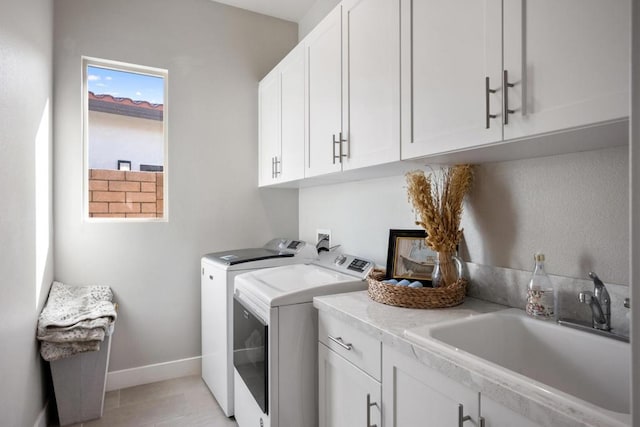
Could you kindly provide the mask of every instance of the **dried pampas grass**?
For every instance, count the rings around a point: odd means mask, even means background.
[[[414,209],[420,220],[415,222],[427,231],[426,243],[436,252],[443,252],[454,253],[462,235],[460,227],[460,222],[463,209],[463,199],[470,189],[472,181],[472,165],[455,165],[457,166],[443,169],[441,180],[435,180],[433,172],[426,177],[424,171],[417,171],[409,172],[406,176],[409,200],[413,205]]]

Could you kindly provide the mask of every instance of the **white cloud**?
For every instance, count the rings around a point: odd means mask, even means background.
[[[112,80],[112,77],[110,76],[108,76],[104,78],[107,80]]]
[[[143,94],[139,91],[137,91],[136,94],[137,96],[141,96]]]
[[[103,83],[98,83],[94,86],[101,87],[107,87],[107,85]]]
[[[101,79],[100,76],[96,75],[88,75],[87,80],[90,81],[97,81]]]

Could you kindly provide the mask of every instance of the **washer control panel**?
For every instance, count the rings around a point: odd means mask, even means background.
[[[313,263],[329,269],[354,276],[364,280],[374,266],[373,261],[352,255],[344,254],[338,254],[331,252],[323,252],[319,254],[319,259]]]
[[[361,273],[368,269],[371,264],[369,261],[364,260],[356,258],[354,258],[347,268],[350,270],[355,271]]]

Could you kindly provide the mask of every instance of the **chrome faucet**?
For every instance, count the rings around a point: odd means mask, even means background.
[[[587,304],[590,306],[592,313],[592,324],[593,328],[604,331],[608,331],[611,330],[611,318],[610,297],[608,291],[603,283],[594,272],[589,272],[589,277],[594,281],[594,292],[587,291],[579,293],[579,302]]]

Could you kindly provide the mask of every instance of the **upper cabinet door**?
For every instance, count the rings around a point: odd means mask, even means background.
[[[304,178],[305,115],[305,60],[303,47],[300,45],[291,52],[280,65],[281,111],[281,156],[277,163],[279,180],[283,182]]]
[[[342,4],[343,12],[342,32],[343,36],[343,133],[345,141],[343,150],[348,154],[343,160],[343,170],[352,169],[400,160],[400,0],[344,0]]]
[[[259,83],[259,186],[270,185],[276,181],[276,161],[281,152],[280,139],[280,76],[278,70],[274,69]]]
[[[402,4],[402,145],[402,158],[406,159],[448,152],[502,140],[502,81],[501,0],[405,0]]]
[[[340,144],[334,144],[334,140],[339,140],[342,133],[342,67],[341,36],[342,6],[338,5],[305,39],[307,71],[308,105],[307,115],[308,119],[308,133],[306,149],[305,176],[308,177],[341,171]]]
[[[504,0],[504,68],[513,87],[508,88],[508,109],[513,110],[504,129],[505,139],[515,138],[595,123],[629,116],[630,20],[630,0]]]

